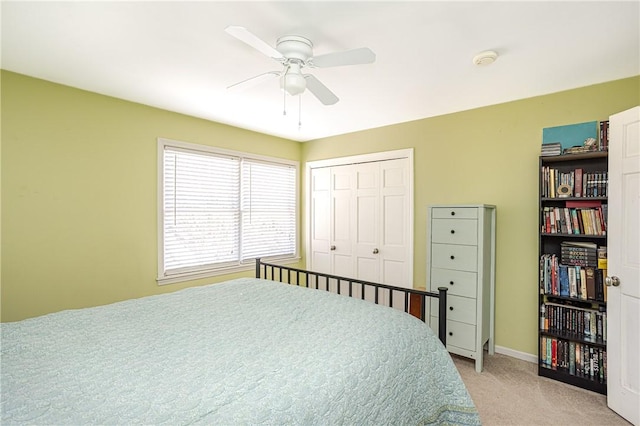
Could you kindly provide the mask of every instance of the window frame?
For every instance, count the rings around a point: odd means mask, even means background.
[[[235,157],[248,160],[279,164],[294,167],[295,171],[295,253],[291,256],[276,256],[264,257],[265,260],[274,261],[285,264],[294,263],[300,261],[300,163],[297,161],[232,150],[211,146],[185,142],[164,138],[157,138],[157,228],[158,266],[156,282],[160,285],[175,283],[251,270],[255,268],[254,261],[241,261],[194,271],[179,272],[167,275],[165,272],[164,251],[164,152],[166,147],[192,152]]]

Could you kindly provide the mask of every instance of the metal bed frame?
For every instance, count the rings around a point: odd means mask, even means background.
[[[410,295],[416,295],[421,300],[419,319],[426,323],[425,313],[426,309],[427,297],[439,298],[439,322],[438,337],[446,347],[446,323],[447,287],[438,287],[438,293],[399,287],[317,272],[309,271],[291,267],[263,262],[257,257],[255,276],[261,278],[320,290],[320,283],[324,284],[326,291],[330,291],[329,280],[336,280],[337,285],[336,294],[341,294],[342,282],[348,283],[348,297],[354,297],[353,293],[354,285],[361,287],[360,298],[364,300],[366,288],[374,288],[374,304],[380,304],[379,297],[380,288],[393,291],[404,293],[404,304],[403,309],[405,313],[409,313],[409,303]],[[389,297],[389,307],[394,299]]]

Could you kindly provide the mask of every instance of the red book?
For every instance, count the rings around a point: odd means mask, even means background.
[[[600,207],[602,206],[602,202],[598,200],[575,200],[573,201],[566,201],[566,207],[569,208],[595,208]]]
[[[577,197],[582,197],[582,180],[583,170],[581,169],[575,169],[575,175],[574,196]]]

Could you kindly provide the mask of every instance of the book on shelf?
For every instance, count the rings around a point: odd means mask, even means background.
[[[608,120],[604,121],[600,121],[599,126],[599,150],[603,151],[607,151],[609,146],[609,121]]]
[[[583,173],[583,169],[581,168],[577,168],[574,170],[575,178],[575,186],[574,193],[575,197],[582,197]]]
[[[562,153],[562,146],[560,142],[553,142],[549,143],[543,143],[542,145],[541,152],[541,156],[554,156],[561,155]]]
[[[595,269],[592,267],[586,267],[585,270],[586,277],[586,281],[587,299],[596,300],[596,286]]]
[[[561,262],[567,265],[597,267],[597,244],[589,242],[563,241],[561,244]]]
[[[601,279],[603,282],[601,286],[602,288],[602,298],[606,303],[607,299],[607,287],[604,283],[604,281],[607,276],[607,271],[608,267],[607,260],[607,246],[600,246],[597,250],[597,266],[601,273]]]

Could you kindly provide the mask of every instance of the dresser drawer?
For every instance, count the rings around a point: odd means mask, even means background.
[[[432,232],[431,237],[432,242],[437,243],[475,245],[477,244],[477,220],[473,219],[433,219],[431,231]]]
[[[476,298],[477,292],[477,273],[471,272],[453,270],[436,268],[431,268],[430,285],[430,291],[437,292],[439,287],[447,287],[448,289],[447,295],[457,295],[472,298]]]
[[[477,246],[471,246],[444,244],[432,244],[431,247],[432,251],[431,256],[431,266],[435,268],[440,268],[476,272],[477,270]]]
[[[446,340],[447,346],[451,345],[460,348],[471,351],[475,351],[476,347],[476,326],[449,320],[447,320]],[[431,317],[430,322],[430,326],[437,336],[438,330],[438,317]]]
[[[461,322],[472,325],[476,325],[476,299],[457,296],[447,296],[447,318],[448,320]],[[431,298],[431,315],[438,315],[439,307],[439,300],[435,298]]]
[[[478,209],[474,207],[435,207],[431,209],[432,214],[432,218],[441,218],[464,219],[477,219],[478,215]]]

